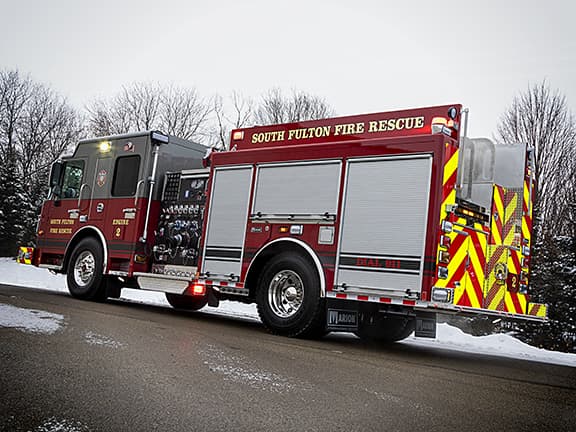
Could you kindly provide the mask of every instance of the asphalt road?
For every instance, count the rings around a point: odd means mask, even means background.
[[[364,343],[348,335],[333,334],[320,341],[290,339],[270,335],[257,323],[195,312],[184,313],[165,308],[123,302],[93,303],[76,300],[66,295],[0,285],[0,303],[62,315],[61,328],[51,334],[27,333],[15,328],[0,328],[0,431],[427,431],[498,431],[576,431],[576,368],[396,344],[386,347]]]

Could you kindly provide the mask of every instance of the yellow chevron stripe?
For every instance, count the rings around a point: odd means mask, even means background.
[[[505,223],[508,223],[514,215],[518,202],[518,194],[514,193],[513,194],[513,196],[505,210]],[[513,192],[508,192],[508,193],[512,193]]]
[[[504,205],[502,197],[501,197],[499,191],[498,193],[497,188],[495,185],[494,190],[494,195],[493,193],[494,198],[494,201],[496,205],[496,210],[500,213],[502,213],[501,217],[503,218],[504,212]]]
[[[481,263],[481,260],[477,253],[475,248],[474,248],[473,244],[470,244],[470,255],[472,267],[474,270],[480,283],[480,286],[483,286],[484,282],[484,272],[485,270]],[[487,239],[487,235],[479,235],[478,237],[480,245],[482,251],[486,250]]]
[[[512,223],[514,214],[518,204],[518,198],[517,194],[514,194],[510,202],[505,210],[505,220],[504,225],[508,225]],[[512,226],[508,233],[502,233],[506,235],[504,239],[504,244],[508,245],[512,245],[514,240],[514,236],[515,230]]]
[[[525,181],[524,183],[523,198],[524,202],[529,210],[527,215],[523,215],[522,220],[522,237],[525,239],[531,240],[531,233],[528,228],[526,221],[526,216],[531,218],[532,214],[532,206],[530,201],[530,197],[529,182]]]
[[[443,185],[448,181],[455,172],[457,168],[458,164],[458,158],[459,150],[456,150],[452,155],[448,161],[446,163],[444,167],[443,180]],[[446,143],[446,147],[450,146],[448,145],[450,144]]]
[[[468,272],[466,272],[464,277],[465,281],[465,289],[467,293],[471,303],[472,307],[476,308],[480,308],[482,307],[481,302],[482,299],[478,299],[471,280]]]
[[[493,192],[493,198],[496,209],[496,213],[503,226],[504,224],[504,207],[503,202],[498,191],[498,187],[494,185]],[[502,244],[502,232],[498,228],[496,223],[496,219],[493,215],[492,219],[491,230],[493,239],[492,244]]]
[[[507,264],[508,270],[509,272],[514,273],[520,275],[521,269],[520,267],[521,263],[521,254],[519,251],[511,250],[510,249]],[[517,256],[517,264],[514,262],[513,255]]]
[[[530,239],[531,238],[531,234],[528,228],[527,221],[526,223],[526,218],[523,217],[522,220],[522,237],[526,239]]]
[[[492,243],[495,244],[502,244],[502,240],[501,233],[496,224],[495,218],[493,216],[492,221],[491,232],[493,239]]]

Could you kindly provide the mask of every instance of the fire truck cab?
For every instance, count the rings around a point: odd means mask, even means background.
[[[230,151],[211,153],[207,169],[201,164],[206,147],[154,131],[80,141],[74,155],[53,165],[50,194],[39,221],[37,249],[27,251],[35,265],[67,274],[68,287],[73,296],[88,299],[118,297],[123,286],[164,292],[173,307],[195,310],[227,299],[257,304],[262,323],[275,334],[314,337],[333,331],[351,331],[363,338],[390,342],[402,339],[415,331],[417,336],[435,337],[436,313],[481,314],[529,320],[545,320],[547,306],[531,303],[528,291],[532,202],[534,183],[529,150],[524,145],[506,146],[464,138],[462,105],[451,105],[232,130]]]
[[[170,169],[202,168],[202,159],[206,150],[204,146],[152,131],[84,140],[79,142],[73,155],[53,164],[50,179],[50,194],[43,206],[38,226],[37,246],[34,256],[34,264],[58,272],[66,273],[68,285],[72,295],[82,298],[91,299],[103,298],[107,296],[118,297],[121,286],[137,286],[136,280],[132,276],[140,272],[148,272],[150,267],[149,257],[159,212],[164,173]]]

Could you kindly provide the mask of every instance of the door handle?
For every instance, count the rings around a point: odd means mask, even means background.
[[[145,183],[145,181],[146,180],[142,179],[138,181],[136,188],[135,194],[134,205],[136,205],[138,200],[138,193],[141,185]]]
[[[81,208],[80,205],[82,199],[82,195],[84,188],[89,188],[88,184],[84,183],[85,184],[82,184],[79,192],[78,203],[77,205],[79,210]]]

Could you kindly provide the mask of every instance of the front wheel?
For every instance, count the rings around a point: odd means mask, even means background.
[[[290,253],[284,253],[273,258],[264,268],[258,282],[256,297],[259,315],[266,328],[273,333],[284,336],[317,337],[321,336],[325,333],[324,310],[324,302],[321,296],[319,275],[315,267],[304,257]]]
[[[67,285],[72,296],[80,299],[89,300],[104,300],[106,297],[106,291],[103,276],[103,252],[102,247],[98,241],[93,238],[85,238],[79,242],[73,251],[68,262],[67,277]]]

